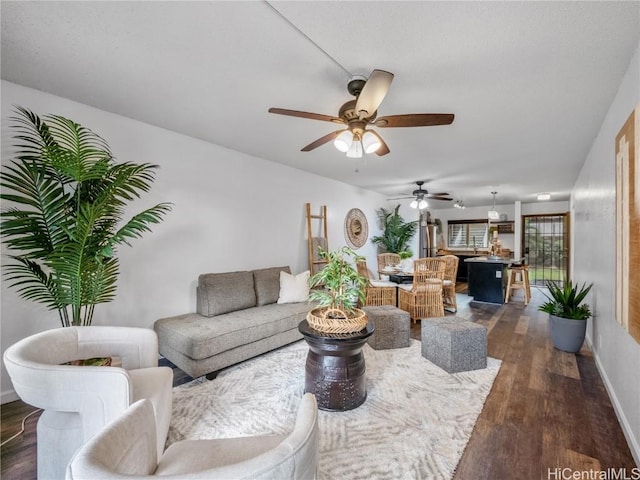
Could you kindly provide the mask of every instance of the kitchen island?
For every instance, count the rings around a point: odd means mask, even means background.
[[[478,257],[468,258],[464,260],[468,269],[468,295],[473,297],[475,301],[502,304],[504,303],[505,294],[507,282],[507,268],[514,260],[497,257],[484,256]]]

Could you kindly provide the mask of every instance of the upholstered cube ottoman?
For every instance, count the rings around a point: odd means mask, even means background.
[[[378,350],[408,347],[410,338],[410,318],[408,313],[393,306],[387,305],[382,306],[371,306],[361,308],[367,313],[368,321],[374,325],[375,329],[374,333],[369,337],[368,342],[371,347]]]
[[[431,362],[437,365],[449,373],[460,372],[487,368],[487,330],[484,326],[456,317],[440,317],[438,318],[428,318],[421,321],[422,356]]]

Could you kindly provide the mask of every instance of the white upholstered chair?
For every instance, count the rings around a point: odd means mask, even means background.
[[[155,452],[163,452],[171,417],[173,372],[170,367],[158,367],[158,350],[156,333],[151,329],[120,327],[87,326],[52,329],[26,338],[9,347],[4,353],[4,362],[16,392],[24,402],[44,410],[37,424],[37,466],[39,479],[64,479],[66,465],[76,450],[139,399],[149,399],[157,420],[157,435],[153,440]],[[83,366],[61,365],[66,362],[98,357],[118,357],[123,367],[107,366]]]
[[[318,442],[317,405],[315,397],[309,393],[304,395],[299,407],[293,431],[289,435],[244,437],[223,439],[185,440],[174,443],[159,458],[154,447],[155,425],[151,404],[145,400],[138,401],[79,450],[69,464],[66,474],[66,480],[145,479],[149,478],[172,479],[267,479],[310,480],[316,478],[318,454]]]

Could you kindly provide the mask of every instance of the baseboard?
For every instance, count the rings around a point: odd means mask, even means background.
[[[20,399],[19,398],[17,394],[16,394],[14,390],[10,390],[3,392],[0,396],[0,404],[1,404],[9,403]]]
[[[596,365],[612,403],[614,410],[619,421],[628,444],[632,455],[634,458],[636,465],[640,465],[640,439],[635,438],[628,422],[619,402],[605,370],[600,360],[597,352],[594,348],[590,339],[587,339],[587,343],[593,354]]]

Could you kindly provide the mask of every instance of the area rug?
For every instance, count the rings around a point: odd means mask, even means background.
[[[319,412],[320,445],[319,450],[319,480],[345,479],[389,480],[408,479],[451,479],[500,366],[500,361],[489,357],[486,369],[450,375],[421,356],[419,340],[411,340],[409,348],[376,350],[364,345],[368,397],[364,404],[356,409],[345,412]],[[168,444],[184,439],[223,438],[264,434],[285,434],[292,430],[297,410],[304,388],[304,371],[308,347],[304,340],[222,371],[216,379],[209,381],[203,377],[173,389],[173,416],[168,438]]]

